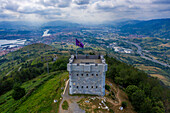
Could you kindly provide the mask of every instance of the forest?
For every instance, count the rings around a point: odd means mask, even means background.
[[[169,88],[165,87],[162,86],[157,78],[154,78],[149,76],[144,72],[135,68],[132,66],[119,61],[113,58],[111,58],[106,55],[106,60],[109,66],[108,65],[107,78],[108,78],[112,80],[117,84],[123,88],[123,89],[127,94],[136,112],[137,111],[139,113],[164,113],[165,111],[169,112],[169,106],[170,92]]]

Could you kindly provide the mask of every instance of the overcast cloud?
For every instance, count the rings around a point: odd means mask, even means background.
[[[105,21],[109,21],[126,18],[127,19],[135,19],[146,20],[153,19],[166,18],[170,18],[170,0],[0,0],[0,21],[15,20],[37,21],[63,20],[81,23],[100,23]]]

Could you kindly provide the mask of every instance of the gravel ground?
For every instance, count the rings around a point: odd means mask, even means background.
[[[69,87],[67,86],[70,84],[66,84],[66,88],[65,92],[62,96],[63,98],[60,104],[59,109],[59,113],[85,113],[85,111],[81,109],[80,109],[79,105],[76,103],[79,101],[84,97],[82,96],[72,96],[68,95],[69,91]],[[63,110],[62,108],[62,104],[64,101],[65,100],[68,102],[69,106],[68,110]],[[66,83],[68,83],[67,81]]]

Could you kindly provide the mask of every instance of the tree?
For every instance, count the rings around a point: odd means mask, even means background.
[[[8,78],[4,81],[2,81],[0,85],[1,85],[0,94],[0,95],[12,89],[13,84],[14,82],[12,78]]]
[[[152,108],[151,113],[165,113],[165,111],[161,108],[158,106],[156,106]]]
[[[162,101],[159,101],[155,103],[155,106],[159,106],[160,108],[165,109]]]
[[[150,113],[152,108],[152,102],[150,98],[148,97],[146,98],[145,99],[140,108],[140,112],[143,113]]]
[[[144,91],[142,90],[137,90],[137,91],[133,93],[131,97],[132,103],[136,110],[136,111],[140,111],[140,107],[143,102],[144,102],[145,96]]]
[[[111,66],[109,66],[108,69],[107,73],[107,77],[112,78],[114,80],[117,75],[116,67],[113,65]]]
[[[105,89],[109,91],[110,91],[110,86],[109,85],[105,85]]]
[[[131,97],[134,92],[140,89],[136,86],[134,85],[129,85],[126,89],[126,94],[127,92],[128,96],[130,99],[131,101]]]
[[[95,53],[94,52],[90,52],[89,55],[95,55]]]
[[[18,100],[24,96],[25,94],[25,89],[20,87],[17,85],[18,86],[14,86],[14,90],[12,94],[13,99]]]
[[[155,102],[154,105],[156,107],[153,107],[151,112],[154,113],[164,113],[165,111],[165,109],[162,101],[157,101],[159,102]]]
[[[148,96],[150,96],[151,91],[151,87],[149,83],[145,82],[140,82],[139,85],[140,88],[144,90],[145,94]]]
[[[61,58],[63,59],[59,59],[56,61],[55,62],[52,66],[52,70],[54,71],[55,70],[66,70],[67,68],[67,63],[68,59],[66,58]]]
[[[156,86],[154,87],[153,87],[151,91],[151,95],[154,99],[159,100],[161,99],[163,90],[161,86]]]
[[[66,70],[67,69],[67,65],[63,63],[61,64],[60,65],[58,69],[61,70]]]

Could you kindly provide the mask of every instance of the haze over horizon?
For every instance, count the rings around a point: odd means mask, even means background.
[[[42,22],[46,21],[61,20],[79,23],[101,23],[107,21],[112,21],[120,19],[146,20],[154,19],[169,18],[170,18],[170,1],[168,0],[1,0],[0,3],[0,21],[34,21],[32,22],[37,21]]]

